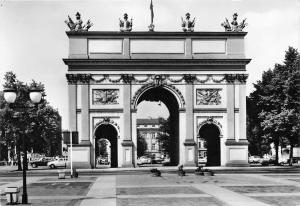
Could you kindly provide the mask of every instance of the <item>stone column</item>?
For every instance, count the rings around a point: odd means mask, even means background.
[[[187,74],[188,75],[184,75],[184,77],[186,84],[185,86],[186,90],[186,136],[184,144],[185,148],[185,161],[184,165],[187,166],[196,166],[197,162],[196,159],[196,143],[194,139],[194,116],[193,112],[194,106],[194,88],[193,84],[195,79],[195,75]]]
[[[133,146],[131,130],[131,102],[131,81],[133,80],[133,76],[129,74],[124,74],[123,76],[122,74],[123,84],[123,132],[124,136],[123,139],[122,143],[121,143],[123,147],[123,162],[122,167],[133,167]]]

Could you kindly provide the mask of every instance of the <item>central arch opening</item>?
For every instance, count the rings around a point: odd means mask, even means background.
[[[111,167],[118,167],[118,146],[117,142],[118,138],[118,133],[116,129],[110,124],[102,124],[97,127],[97,128],[95,132],[95,151],[96,167],[101,167],[99,166],[107,165]]]
[[[137,140],[137,148],[138,164],[151,163],[156,164],[160,163],[166,166],[177,166],[179,163],[179,104],[174,94],[167,89],[161,86],[162,87],[153,87],[142,93],[137,102]],[[147,105],[146,109],[141,108],[144,104]],[[144,152],[141,153],[141,147],[144,147]],[[142,160],[138,158],[146,158]],[[163,111],[165,107],[165,111]]]
[[[203,150],[203,154],[199,154],[199,157],[203,155],[203,157],[206,157],[206,166],[219,166],[221,165],[220,148],[220,132],[217,126],[213,124],[205,124],[200,128],[199,133],[199,142],[201,142],[201,144],[199,144],[200,150],[201,153]]]

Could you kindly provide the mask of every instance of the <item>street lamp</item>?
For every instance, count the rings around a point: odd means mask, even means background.
[[[25,135],[23,135],[22,147],[23,147],[23,189],[22,200],[22,204],[28,204],[28,199],[26,182],[26,178],[27,158],[27,151],[25,141]],[[6,88],[2,91],[4,92],[4,97],[7,103],[15,103],[17,96],[17,90],[16,90],[12,88]],[[36,87],[32,87],[29,92],[29,96],[31,101],[36,104],[40,102],[41,100],[42,95],[41,92],[42,90]],[[25,108],[21,108],[19,109],[23,109]]]

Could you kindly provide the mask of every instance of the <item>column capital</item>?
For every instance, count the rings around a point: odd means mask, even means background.
[[[226,82],[230,83],[234,83],[236,79],[236,74],[225,74],[224,78],[225,77]]]
[[[193,84],[196,79],[196,75],[194,74],[184,74],[183,78],[187,84]]]
[[[121,78],[125,84],[131,84],[131,83],[134,79],[134,78],[133,74],[123,74],[122,73]]]
[[[238,81],[242,83],[246,83],[246,81],[249,75],[247,74],[237,74],[236,77]]]
[[[66,77],[69,84],[77,84],[79,81],[79,83],[88,84],[90,82],[91,78],[91,74],[85,74],[79,73],[81,74],[66,74]]]

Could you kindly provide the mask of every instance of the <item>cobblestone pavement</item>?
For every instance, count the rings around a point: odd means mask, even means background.
[[[162,206],[166,205],[177,206],[191,205],[192,206],[200,205],[213,206],[266,206],[270,205],[287,206],[300,206],[300,174],[295,173],[283,174],[217,174],[214,176],[196,176],[192,174],[182,177],[176,174],[162,173],[162,177],[153,177],[149,174],[124,175],[81,176],[75,180],[68,177],[65,179],[57,179],[57,177],[28,177],[28,192],[30,205],[87,206],[87,205],[122,206]],[[1,206],[6,204],[6,198],[3,193],[5,188],[9,186],[13,186],[22,187],[22,179],[19,177],[0,177],[0,189],[2,192],[0,204]]]

